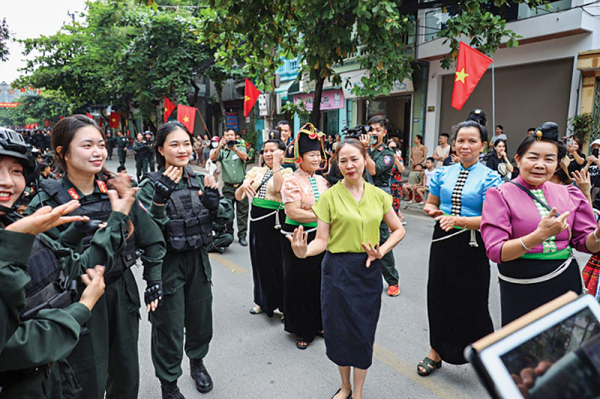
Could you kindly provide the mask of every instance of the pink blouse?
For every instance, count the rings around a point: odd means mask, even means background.
[[[490,188],[487,192],[482,214],[481,233],[486,249],[488,258],[494,262],[501,263],[501,254],[504,243],[511,239],[522,237],[534,231],[542,218],[533,199],[516,185],[508,182],[494,188]],[[548,182],[540,186],[549,206],[557,208],[559,214],[570,212],[567,218],[569,228],[565,230],[556,236],[556,246],[559,251],[571,246],[579,251],[589,253],[585,243],[587,236],[594,231],[597,226],[591,206],[583,194],[577,187],[560,185]],[[524,187],[531,190],[535,188],[525,183],[519,175],[515,180]],[[528,253],[543,253],[543,246],[539,244]]]
[[[310,175],[299,167],[293,174],[285,179],[281,191],[282,200],[283,204],[301,201],[301,209],[308,210],[312,210],[312,206],[316,203],[312,187],[309,179]],[[327,188],[327,181],[321,175],[314,174],[313,177],[315,178],[319,194],[322,194]]]

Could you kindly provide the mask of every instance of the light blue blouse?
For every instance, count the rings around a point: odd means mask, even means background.
[[[487,190],[490,188],[499,186],[502,182],[500,175],[486,166],[478,162],[468,168],[469,172],[465,185],[462,191],[461,202],[461,216],[481,216]],[[429,189],[430,194],[439,197],[441,202],[440,209],[447,214],[451,214],[452,206],[452,194],[460,173],[464,168],[460,162],[450,166],[438,168],[433,175],[430,182]]]

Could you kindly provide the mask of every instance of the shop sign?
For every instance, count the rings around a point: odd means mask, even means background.
[[[347,72],[341,74],[342,82],[341,86],[342,86],[346,98],[356,98],[357,96],[351,92],[355,86],[360,87],[364,86],[361,79],[366,76],[366,72],[363,69],[358,71]],[[410,93],[414,92],[414,87],[413,83],[411,79],[405,79],[402,81],[395,81],[390,91],[389,95],[406,93]]]
[[[327,90],[322,92],[320,111],[328,110],[341,109],[345,107],[345,102],[344,91],[341,89],[337,89],[333,90]],[[294,104],[298,105],[303,103],[307,111],[312,111],[313,107],[314,97],[314,93],[310,93],[308,94],[300,94],[294,96]]]

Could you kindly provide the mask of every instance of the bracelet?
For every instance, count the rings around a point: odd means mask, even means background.
[[[597,236],[596,231],[597,233],[598,229],[595,229],[593,232],[593,233],[595,240],[596,243],[600,242],[600,240]]]
[[[464,216],[465,220],[464,227],[462,228],[467,229],[467,218],[468,217]]]
[[[525,245],[522,239],[522,236],[521,238],[520,236],[519,241],[524,249],[528,251],[528,252],[532,250],[530,249],[526,246]]]
[[[281,172],[281,168],[274,170],[272,170],[272,173]]]

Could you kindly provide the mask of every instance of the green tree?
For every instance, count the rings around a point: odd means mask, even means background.
[[[0,23],[0,62],[7,61],[9,53],[8,46],[8,42],[11,37],[7,22],[6,23],[6,18],[3,18],[2,23]]]
[[[271,91],[273,86],[273,76],[284,58],[298,58],[302,66],[301,73],[314,83],[315,99],[310,119],[312,123],[318,125],[320,118],[320,101],[324,82],[328,79],[334,84],[341,85],[341,76],[334,70],[334,65],[343,65],[351,55],[367,73],[362,79],[362,86],[355,85],[352,92],[371,99],[382,94],[389,94],[395,81],[411,77],[413,56],[412,45],[409,40],[414,34],[416,8],[397,1],[389,0],[299,0],[246,1],[207,0],[208,8],[202,10],[206,40],[215,45],[221,45],[216,53],[217,61],[223,66],[244,65],[250,76],[254,77],[263,91]],[[444,61],[444,66],[449,67],[458,47],[461,34],[470,38],[470,44],[480,48],[487,53],[492,53],[506,40],[509,47],[516,46],[518,37],[506,27],[506,21],[486,10],[489,2],[482,0],[467,0],[457,3],[458,13],[438,34],[450,42],[451,51]],[[530,7],[546,4],[545,0],[493,0],[496,6],[526,2]]]

